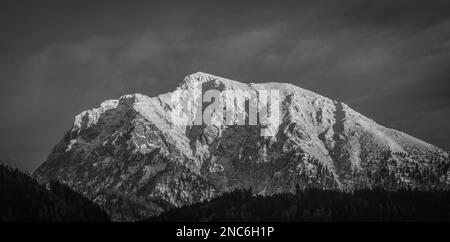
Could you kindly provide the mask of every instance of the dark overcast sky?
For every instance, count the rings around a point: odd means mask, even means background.
[[[20,167],[32,170],[44,160],[51,149],[71,126],[74,116],[81,111],[98,105],[102,100],[136,92],[153,96],[173,89],[188,74],[201,71],[237,80],[257,82],[273,81],[288,82],[340,101],[344,101],[358,111],[386,126],[400,130],[446,149],[450,149],[450,1],[416,1],[412,0],[370,1],[232,1],[165,1],[161,3],[153,1],[0,1],[0,154],[16,161]]]

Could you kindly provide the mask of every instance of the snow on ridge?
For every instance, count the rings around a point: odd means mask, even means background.
[[[147,197],[162,199],[175,206],[180,206],[212,198],[221,192],[233,189],[253,187],[255,193],[269,195],[278,192],[290,192],[299,184],[327,189],[351,189],[363,186],[371,187],[381,185],[370,174],[379,174],[395,182],[413,181],[415,187],[432,186],[425,182],[412,180],[410,171],[403,169],[413,161],[423,169],[435,166],[430,157],[448,163],[448,154],[441,154],[401,132],[385,128],[342,103],[287,83],[243,83],[200,72],[188,75],[176,90],[152,97],[137,93],[124,95],[115,100],[104,101],[96,108],[82,112],[75,118],[74,129],[52,151],[44,165],[37,169],[34,176],[42,180],[57,178],[88,194],[102,206],[105,202],[115,203],[117,199],[106,197],[101,191],[107,188],[144,201]],[[200,83],[204,89],[233,90],[240,88],[250,91],[261,89],[279,89],[285,97],[281,104],[282,121],[275,138],[260,137],[258,127],[199,125],[174,125],[169,114],[176,104],[171,101],[173,92],[197,88]],[[384,160],[396,177],[386,177],[380,171],[385,168]],[[442,170],[447,176],[445,181],[438,181],[441,186],[450,187],[450,171]],[[165,209],[160,207],[151,211],[140,206],[138,211],[147,214]],[[405,152],[406,154],[384,157],[391,152]],[[111,213],[121,212],[111,209]],[[138,214],[134,219],[141,219]],[[88,125],[94,125],[90,130]]]
[[[242,88],[247,90],[278,89],[287,102],[287,111],[282,113],[283,116],[287,115],[288,121],[302,123],[307,119],[301,115],[314,114],[320,116],[321,122],[315,125],[321,125],[320,132],[322,132],[335,122],[332,112],[335,110],[335,103],[341,103],[345,116],[345,123],[348,125],[358,125],[365,126],[370,129],[371,126],[382,126],[378,124],[373,120],[361,114],[342,102],[338,102],[309,90],[294,85],[289,83],[271,82],[261,83],[244,83],[202,72],[196,72],[185,77],[183,81],[179,84],[178,88],[184,89],[191,88],[197,85],[212,81],[213,87],[221,86],[227,89],[237,89]],[[80,129],[84,125],[88,127],[97,123],[100,116],[106,111],[117,108],[127,110],[132,108],[146,117],[152,118],[157,110],[163,112],[163,103],[167,104],[170,100],[169,96],[172,92],[168,92],[154,97],[150,97],[139,93],[123,95],[117,99],[107,100],[101,103],[99,107],[84,111],[75,117],[73,130]],[[415,143],[419,143],[430,149],[435,149],[436,147],[421,140],[408,135],[400,131],[395,131],[402,136],[400,140],[391,140],[390,145],[394,150],[402,151],[396,143],[404,141]],[[386,128],[382,133],[389,132],[390,129]],[[292,99],[285,99],[289,96],[293,97]],[[328,120],[332,121],[331,124]],[[379,136],[385,136],[384,134]]]
[[[79,129],[84,125],[89,126],[97,123],[99,118],[101,114],[108,110],[117,108],[118,104],[118,100],[107,100],[102,102],[98,108],[95,108],[81,112],[80,114],[76,115],[73,126],[72,131]]]
[[[147,103],[151,102],[151,98],[142,94],[137,93],[133,94],[129,94],[123,95],[117,99],[112,99],[103,101],[100,106],[92,109],[86,110],[77,115],[76,115],[73,126],[72,130],[78,130],[84,126],[88,127],[97,123],[101,115],[107,111],[114,109],[118,109],[127,110],[131,108],[139,107],[143,104],[147,104]]]

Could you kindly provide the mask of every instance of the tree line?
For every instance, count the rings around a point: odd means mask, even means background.
[[[56,181],[52,181],[46,186],[40,184],[30,176],[21,172],[17,169],[13,169],[0,163],[0,222],[88,222],[98,222],[109,221],[108,214],[97,205],[84,196],[74,191],[66,185]]]
[[[267,221],[282,222],[325,221],[329,222],[344,221],[450,221],[450,192],[441,190],[429,191],[422,191],[410,189],[401,189],[397,191],[389,191],[381,189],[364,189],[346,192],[313,188],[304,190],[297,186],[296,193],[275,194],[270,196],[263,196],[255,195],[249,190],[237,190],[226,193],[221,196],[205,202],[184,207],[173,209],[146,220],[147,222],[158,221],[176,221],[221,222],[229,221],[248,222]]]

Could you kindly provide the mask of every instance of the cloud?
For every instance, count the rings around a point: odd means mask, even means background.
[[[285,1],[281,4],[262,1],[218,2],[191,1],[187,3],[144,3],[127,5],[112,3],[106,8],[100,3],[73,3],[69,7],[59,6],[50,12],[39,4],[29,10],[21,6],[11,7],[1,16],[0,24],[9,38],[0,39],[1,54],[0,59],[0,116],[9,118],[1,120],[0,131],[4,135],[0,142],[0,152],[36,164],[45,159],[45,155],[69,127],[75,114],[97,105],[104,99],[115,98],[123,94],[138,92],[152,96],[172,90],[185,75],[198,71],[202,71],[243,81],[274,81],[289,82],[335,99],[350,103],[357,110],[388,126],[404,130],[441,146],[449,147],[450,139],[437,134],[450,131],[437,114],[447,118],[450,101],[450,32],[449,1],[373,1],[347,0],[336,2],[320,1]],[[416,125],[417,113],[423,113]],[[36,160],[31,160],[31,153],[36,154]],[[22,147],[28,154],[19,154]],[[13,23],[20,23],[20,31]],[[431,128],[422,128],[428,122]],[[19,18],[30,15],[33,19]],[[444,131],[432,127],[443,127]]]

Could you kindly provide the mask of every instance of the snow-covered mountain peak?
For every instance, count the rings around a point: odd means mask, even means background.
[[[220,90],[244,90],[249,88],[248,84],[221,77],[206,73],[202,72],[196,72],[185,77],[183,81],[179,84],[179,88],[182,89],[202,88],[204,91],[210,89],[214,88]]]
[[[76,115],[73,127],[53,149],[46,162],[37,169],[33,176],[42,181],[57,179],[92,197],[96,202],[108,208],[113,215],[120,206],[131,207],[137,209],[126,219],[137,219],[160,212],[168,206],[178,206],[199,202],[235,188],[252,188],[255,193],[266,194],[294,191],[296,186],[347,190],[378,187],[389,189],[408,187],[423,189],[450,187],[449,154],[432,145],[399,131],[381,126],[343,103],[287,83],[243,83],[205,73],[199,72],[187,76],[176,91],[150,97],[140,94],[125,95],[115,100],[103,101],[100,106]],[[225,90],[279,90],[281,95],[280,108],[281,121],[273,137],[261,137],[262,125],[175,125],[170,118],[170,113],[176,106],[170,101],[174,92],[199,88],[203,91],[210,89]]]

